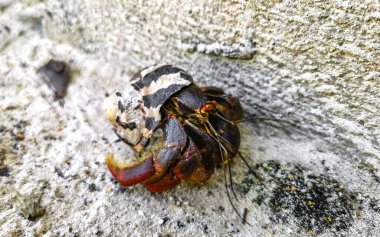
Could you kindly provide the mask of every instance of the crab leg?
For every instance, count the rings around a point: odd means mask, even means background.
[[[165,125],[165,131],[164,146],[156,151],[154,154],[136,162],[132,163],[126,163],[117,159],[111,155],[107,156],[106,162],[109,169],[115,178],[124,186],[130,186],[140,182],[153,192],[160,192],[170,189],[179,184],[181,178],[187,177],[191,174],[193,169],[189,168],[184,170],[179,164],[177,169],[179,173],[176,175],[172,173],[172,169],[176,164],[182,160],[183,154],[188,157],[184,162],[196,162],[192,167],[196,167],[198,160],[192,161],[192,154],[189,154],[187,147],[188,138],[180,123],[175,119],[169,119]],[[194,145],[192,147],[192,153],[198,151]],[[184,176],[180,176],[182,171],[184,172]]]
[[[182,153],[186,147],[188,140],[187,136],[185,132],[179,123],[176,119],[169,119],[165,125],[165,142],[164,147],[159,150],[154,156],[154,164],[155,174],[151,177],[142,183],[151,191],[154,192],[161,192],[170,189],[174,187],[180,183],[180,179],[174,175],[171,171],[172,167],[182,159]]]

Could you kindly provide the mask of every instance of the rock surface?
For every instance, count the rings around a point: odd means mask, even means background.
[[[66,1],[0,0],[0,7],[0,211],[0,236],[123,236],[128,235],[183,236],[194,235],[279,236],[331,235],[380,236],[380,147],[380,71],[380,5],[375,1],[212,1],[106,1]],[[255,180],[239,158],[233,165],[235,185],[240,201],[235,203],[241,213],[247,208],[247,219],[252,225],[243,224],[233,211],[224,190],[223,169],[219,169],[208,183],[198,188],[185,184],[174,190],[160,194],[152,194],[140,186],[121,188],[111,177],[104,163],[105,153],[131,155],[131,149],[118,142],[102,113],[102,103],[107,94],[123,86],[139,68],[164,61],[182,67],[192,74],[198,84],[218,86],[239,97],[248,114],[283,119],[289,122],[261,121],[241,124],[242,138],[241,151],[262,180]],[[59,100],[36,71],[52,59],[67,63],[70,70],[70,81],[65,97]]]

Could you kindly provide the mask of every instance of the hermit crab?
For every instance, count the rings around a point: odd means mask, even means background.
[[[124,186],[129,186],[139,183],[145,186],[152,192],[160,192],[171,189],[184,180],[196,184],[200,184],[206,182],[214,172],[217,165],[222,163],[226,164],[224,170],[230,174],[230,186],[232,183],[230,161],[235,155],[239,154],[240,134],[236,123],[243,118],[243,110],[239,101],[236,97],[225,94],[223,90],[213,87],[199,87],[193,83],[192,77],[182,69],[171,65],[156,65],[144,69],[134,75],[131,81],[132,93],[125,94],[121,91],[116,92],[107,98],[105,105],[106,115],[120,139],[129,144],[135,149],[136,155],[133,160],[126,161],[111,155],[107,155],[106,163],[113,176]],[[247,166],[249,165],[242,157]],[[225,174],[225,183],[227,179]]]

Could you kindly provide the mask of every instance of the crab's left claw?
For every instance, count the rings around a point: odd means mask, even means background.
[[[112,174],[122,185],[126,186],[130,186],[141,182],[147,179],[152,176],[155,172],[153,165],[153,159],[151,155],[145,159],[135,163],[131,163],[127,164],[123,161],[116,158],[111,154],[106,155],[106,163],[109,169]]]

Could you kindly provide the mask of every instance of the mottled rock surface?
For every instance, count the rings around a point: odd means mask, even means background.
[[[380,4],[376,1],[134,1],[0,0],[0,236],[101,236],[150,235],[273,236],[337,235],[380,236],[380,115]],[[254,179],[240,159],[233,166],[236,190],[240,201],[234,204],[242,211],[248,209],[247,219],[253,226],[244,225],[232,209],[224,190],[223,169],[219,169],[206,185],[197,188],[184,184],[174,190],[160,194],[152,194],[140,186],[122,189],[111,177],[104,163],[105,154],[112,151],[120,155],[131,155],[131,150],[123,144],[115,142],[116,138],[102,113],[102,103],[107,94],[123,86],[135,72],[141,68],[159,62],[166,62],[180,66],[192,74],[197,84],[218,86],[239,97],[248,114],[283,119],[289,122],[261,121],[241,124],[242,138],[241,150],[261,179]],[[70,81],[64,98],[59,99],[36,71],[52,59],[68,64]]]

